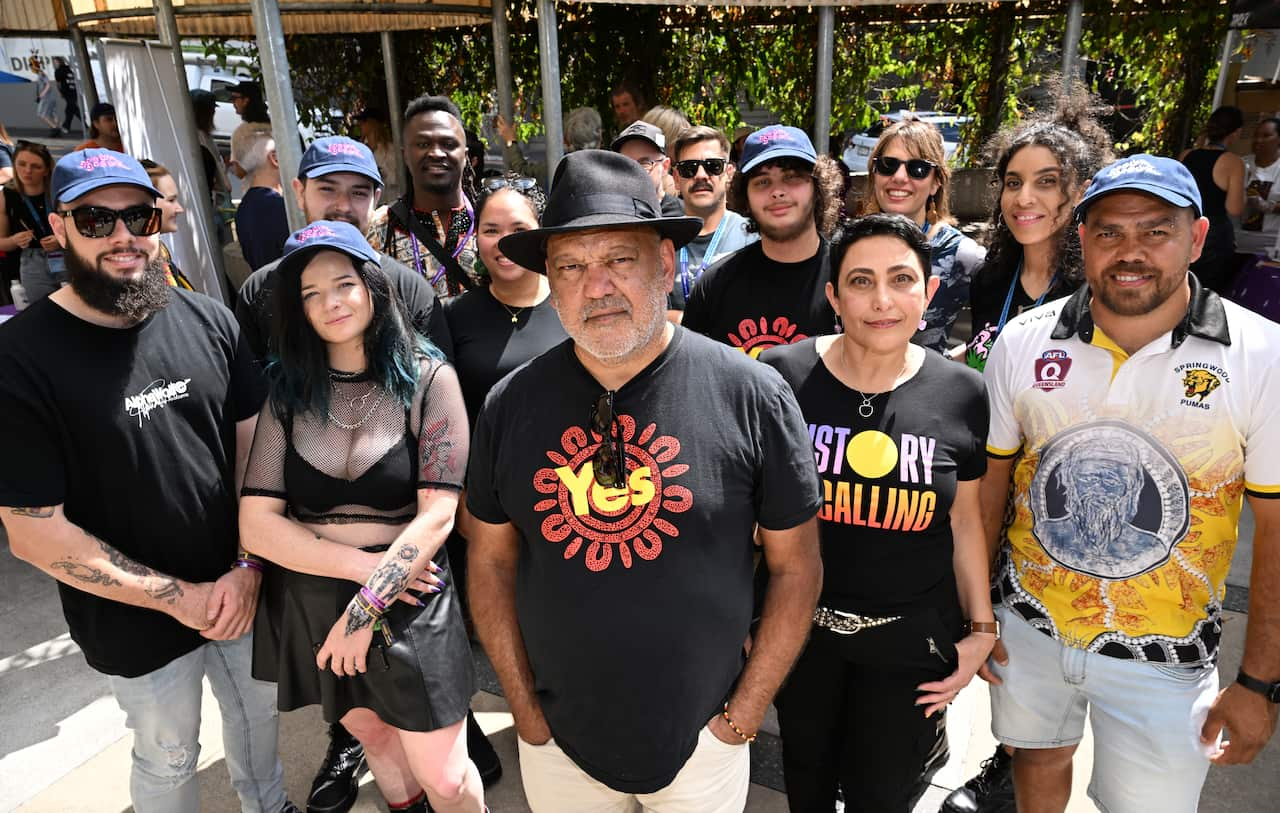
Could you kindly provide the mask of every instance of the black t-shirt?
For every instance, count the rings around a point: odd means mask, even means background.
[[[871,417],[859,415],[863,398],[837,380],[817,355],[815,338],[767,352],[760,360],[776,368],[793,388],[807,424],[823,486],[824,504],[818,515],[824,564],[824,586],[820,604],[837,610],[882,616],[955,600],[955,582],[949,510],[956,495],[957,481],[975,480],[985,472],[988,411],[984,382],[975,372],[929,351],[917,373],[890,393],[873,396]]]
[[[283,196],[274,190],[264,187],[252,187],[245,192],[235,215],[237,237],[245,259],[254,271],[282,257],[284,245],[290,234]]]
[[[54,76],[59,88],[60,94],[65,97],[74,97],[77,91],[77,87],[73,71],[69,65],[64,64],[58,67],[55,71]]]
[[[460,379],[470,426],[474,426],[485,397],[495,384],[515,368],[564,341],[567,336],[549,298],[533,307],[508,309],[485,287],[464,293],[444,303],[444,311],[454,350],[454,363]],[[512,311],[517,314],[512,322]]]
[[[433,290],[425,280],[389,255],[380,254],[380,265],[404,303],[416,330],[431,340],[448,358],[452,360],[453,347],[447,324]],[[276,271],[279,264],[278,260],[257,270],[246,279],[240,290],[235,303],[235,315],[251,348],[259,359],[267,359],[272,328],[272,301]]]
[[[3,189],[5,211],[9,222],[10,235],[23,231],[32,230],[38,239],[52,234],[52,228],[49,224],[47,215],[50,210],[50,201],[43,195],[26,196],[15,189],[7,187]]]
[[[752,615],[752,538],[755,523],[777,531],[809,521],[820,506],[818,480],[801,415],[790,390],[774,370],[677,326],[671,343],[654,361],[617,391],[614,400],[628,459],[627,488],[616,491],[595,486],[590,461],[600,441],[589,429],[592,408],[604,389],[581,365],[569,340],[526,364],[493,387],[476,425],[468,474],[468,509],[483,522],[513,524],[521,537],[516,595],[519,621],[542,707],[558,745],[589,775],[624,793],[654,792],[670,783],[694,749],[700,729],[719,711],[742,670],[742,647]]]
[[[1002,328],[1000,318],[1012,283],[1013,291],[1005,324],[1024,312],[1044,303],[1070,295],[1078,286],[1070,285],[1059,279],[1055,279],[1050,289],[1037,300],[1026,293],[1020,282],[1020,274],[1016,283],[1008,282],[1002,285],[994,285],[982,278],[981,273],[990,273],[985,267],[970,289],[970,305],[973,332],[967,345],[965,364],[982,373],[991,349]]]
[[[767,348],[792,343],[808,337],[833,332],[835,315],[825,296],[825,285],[829,280],[829,247],[824,239],[814,257],[798,263],[779,263],[765,256],[762,243],[754,243],[719,261],[705,271],[691,290],[682,324],[689,329],[739,349],[754,358]]]
[[[206,296],[171,288],[169,305],[132,328],[114,329],[86,323],[46,298],[0,327],[0,462],[0,506],[63,506],[67,519],[131,558],[162,573],[193,582],[212,582],[226,573],[238,552],[237,507],[234,487],[235,423],[257,414],[266,394],[256,363],[230,311]],[[167,614],[101,598],[59,583],[63,610],[72,635],[92,667],[103,673],[133,677],[152,672],[207,641]]]

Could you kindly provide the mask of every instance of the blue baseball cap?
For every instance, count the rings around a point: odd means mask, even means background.
[[[313,254],[320,250],[332,250],[342,252],[358,262],[378,261],[378,255],[358,229],[347,222],[322,220],[313,222],[290,235],[284,245],[283,254],[279,267],[283,271],[294,270],[299,273]]]
[[[344,136],[333,136],[318,139],[312,142],[303,155],[299,164],[298,175],[299,180],[319,177],[338,172],[351,172],[370,178],[379,187],[385,185],[371,150],[364,144]]]
[[[774,125],[756,131],[748,135],[742,150],[739,172],[747,173],[764,162],[786,157],[801,159],[813,166],[817,161],[817,154],[807,134],[799,128],[779,125]]]
[[[120,185],[130,185],[138,187],[156,197],[162,196],[154,187],[146,171],[136,159],[128,155],[103,148],[93,148],[68,153],[55,164],[51,184],[56,202],[69,202],[103,186]]]
[[[1097,173],[1075,211],[1076,221],[1082,221],[1089,206],[1102,196],[1121,191],[1134,191],[1146,193],[1178,208],[1193,208],[1197,218],[1202,215],[1202,200],[1197,183],[1187,167],[1175,159],[1145,154],[1137,154],[1114,162]]]

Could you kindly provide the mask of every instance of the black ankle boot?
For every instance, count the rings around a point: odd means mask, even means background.
[[[944,801],[940,813],[1016,813],[1012,768],[1012,757],[1002,745],[998,745],[993,756],[983,761],[979,773],[969,780],[964,786],[953,791]]]
[[[341,725],[335,724],[329,727],[330,743],[324,760],[313,782],[307,805],[307,813],[347,813],[354,804],[358,794],[358,780],[367,769],[363,746]]]
[[[469,755],[476,767],[481,777],[483,786],[487,788],[498,781],[502,774],[502,765],[495,750],[480,727],[473,713],[468,710],[467,721],[467,743]]]

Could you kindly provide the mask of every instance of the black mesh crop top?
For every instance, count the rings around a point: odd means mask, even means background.
[[[301,413],[281,421],[270,407],[263,410],[259,418],[241,495],[274,497],[287,500],[290,516],[307,523],[371,522],[403,525],[417,514],[417,489],[426,488],[463,489],[470,433],[457,373],[443,361],[423,360],[416,394],[408,409],[365,375],[331,374],[330,406],[327,414]]]

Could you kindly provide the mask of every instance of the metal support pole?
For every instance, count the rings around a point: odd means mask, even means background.
[[[545,128],[547,185],[549,189],[557,165],[563,156],[563,126],[561,108],[559,59],[557,25],[554,0],[538,0],[537,13],[543,104],[543,119]]]
[[[99,99],[85,38],[83,32],[76,23],[68,23],[69,33],[72,49],[72,66],[77,78],[81,109],[81,120],[87,132],[90,112],[98,103]],[[71,0],[63,0],[64,12],[70,20],[71,11]]]
[[[381,36],[381,46],[384,65],[384,72],[388,103],[388,119],[391,130],[396,158],[396,174],[395,183],[403,191],[411,189],[403,156],[403,109],[398,86],[398,73],[392,31],[382,31]],[[395,201],[382,201],[389,204]],[[386,183],[393,179],[384,179]]]
[[[815,95],[815,117],[813,135],[814,147],[819,155],[827,153],[829,147],[832,109],[832,86],[835,8],[829,5],[825,5],[818,8],[818,32]]]
[[[214,272],[214,278],[210,281],[205,273],[204,293],[222,300],[225,274],[221,244],[215,227],[212,197],[203,168],[204,164],[198,129],[190,99],[183,55],[172,0],[155,0],[157,29],[161,42],[170,52],[181,97],[178,104],[176,125],[180,142],[185,142],[188,163],[191,168],[189,183],[195,188],[188,201],[194,211],[187,222],[195,221],[194,226],[199,230],[197,248],[207,251],[207,259]]]
[[[1062,80],[1065,88],[1069,88],[1071,81],[1079,77],[1079,46],[1081,37],[1082,21],[1082,0],[1070,0],[1068,11],[1063,47]]]
[[[301,158],[301,148],[297,115],[290,79],[290,71],[285,47],[283,27],[277,0],[251,0],[254,26],[277,154],[282,182],[287,186],[289,180],[296,177]],[[290,229],[296,231],[306,225],[306,220],[292,193],[283,195]]]
[[[506,0],[492,0],[491,6],[492,22],[492,32],[498,112],[506,121],[514,123],[513,87],[510,60],[510,41],[506,15],[507,9]]]
[[[1235,49],[1238,32],[1234,29],[1229,29],[1224,38],[1219,70],[1212,103],[1211,110],[1216,109],[1222,105],[1225,96],[1229,72],[1231,58]]]

